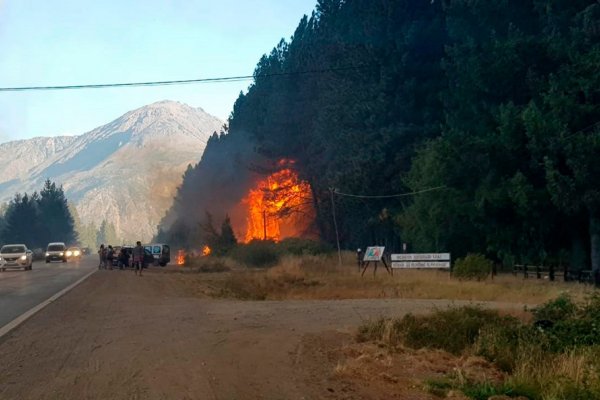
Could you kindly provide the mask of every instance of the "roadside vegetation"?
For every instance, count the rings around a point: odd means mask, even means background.
[[[590,286],[566,282],[531,279],[526,280],[509,274],[501,274],[491,279],[489,262],[479,256],[469,256],[456,264],[468,266],[463,273],[452,277],[448,271],[428,270],[395,270],[393,276],[389,275],[380,262],[376,275],[371,265],[362,277],[354,252],[343,252],[343,265],[339,265],[337,254],[325,245],[310,240],[290,239],[279,243],[267,242],[255,242],[245,245],[237,245],[224,256],[188,257],[185,266],[175,270],[189,273],[190,286],[204,294],[220,298],[232,298],[244,300],[326,299],[391,298],[442,299],[509,302],[532,305],[539,304],[566,293],[576,299],[582,299],[593,290]]]
[[[494,376],[473,377],[458,368],[441,376],[424,380],[423,385],[426,390],[443,398],[453,392],[460,391],[472,399],[487,399],[493,395],[520,396],[533,400],[547,400],[600,399],[600,302],[600,295],[594,294],[579,302],[567,295],[562,295],[532,310],[531,318],[524,320],[497,311],[472,307],[452,308],[438,311],[426,316],[407,315],[398,319],[380,319],[364,323],[358,330],[357,337],[358,342],[375,342],[384,347],[392,354],[408,349],[431,349],[444,351],[456,358],[479,357],[493,365],[500,372]]]

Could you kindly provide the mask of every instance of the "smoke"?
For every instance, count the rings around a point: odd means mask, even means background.
[[[253,183],[252,171],[252,165],[256,163],[259,157],[249,140],[243,135],[223,135],[211,137],[199,164],[185,174],[184,180],[177,192],[171,208],[161,222],[161,230],[169,231],[171,237],[181,236],[185,233],[193,232],[204,219],[207,212],[212,214],[216,223],[220,223],[227,214],[233,211],[232,220],[234,224],[238,224],[238,216],[234,211],[245,194]],[[178,236],[176,231],[180,231]]]
[[[310,210],[306,207],[307,199],[312,199],[310,188],[307,183],[298,185],[296,174],[275,173],[291,166],[278,160],[271,160],[257,153],[253,144],[246,134],[214,136],[210,139],[200,163],[186,173],[182,184],[178,189],[171,208],[161,222],[161,231],[167,232],[160,240],[167,240],[174,244],[197,246],[202,239],[203,231],[202,225],[207,221],[206,213],[211,213],[213,225],[218,229],[227,214],[230,218],[233,229],[238,241],[247,241],[249,224],[254,231],[266,229],[263,225],[269,223],[277,225],[266,234],[270,238],[283,238],[293,236],[304,236],[315,217],[310,200]],[[264,222],[261,209],[258,216],[250,211],[249,195],[264,190],[267,179],[287,179],[297,191],[301,188],[305,198],[293,198],[297,193],[287,197],[277,198],[276,192],[270,194],[274,197],[266,205],[269,221]],[[250,236],[263,238],[259,231]],[[279,216],[274,213],[290,214]],[[273,209],[273,204],[282,204],[277,206]],[[287,210],[291,205],[293,210]]]

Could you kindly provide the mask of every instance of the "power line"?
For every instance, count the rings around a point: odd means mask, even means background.
[[[412,196],[417,194],[440,190],[447,187],[445,186],[439,186],[437,187],[429,188],[417,191],[406,193],[397,194],[389,195],[360,195],[344,193],[338,191],[334,189],[332,193],[342,196],[348,197],[368,199],[375,199],[394,198]]]
[[[206,78],[179,80],[153,81],[143,82],[115,83],[91,84],[62,85],[44,86],[3,87],[0,87],[0,92],[31,91],[64,90],[96,89],[113,88],[148,87],[192,84],[205,83],[217,83],[236,82],[254,79],[289,76],[316,74],[362,69],[375,67],[377,65],[364,65],[362,66],[352,66],[312,70],[298,71],[264,74],[236,76],[228,77]]]
[[[587,131],[599,125],[600,125],[600,121],[597,121],[597,122],[591,125],[572,133],[569,135],[563,137],[559,137],[558,140],[568,140],[579,134]]]

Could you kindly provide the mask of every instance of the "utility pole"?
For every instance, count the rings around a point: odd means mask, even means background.
[[[341,266],[342,264],[341,248],[340,247],[338,228],[337,224],[335,208],[334,193],[335,188],[331,187],[329,188],[330,192],[332,208],[332,212],[335,231],[338,254],[339,265]]]
[[[266,218],[266,210],[263,210],[263,240],[267,241],[267,235]]]

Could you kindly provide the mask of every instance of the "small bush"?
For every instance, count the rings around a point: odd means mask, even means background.
[[[198,272],[205,273],[217,273],[230,271],[230,269],[222,260],[218,259],[208,259],[199,265]]]
[[[566,320],[573,317],[577,310],[577,306],[573,301],[570,296],[566,294],[562,294],[557,298],[544,304],[541,306],[534,309],[533,314],[536,322],[545,321],[549,321],[553,323]]]
[[[383,341],[392,347],[401,342],[412,348],[422,348],[426,347],[444,350],[457,355],[473,345],[476,341],[481,330],[487,326],[491,331],[506,326],[518,325],[518,321],[511,317],[501,317],[497,311],[480,309],[476,307],[462,307],[439,311],[427,316],[416,316],[409,314],[400,319],[392,320],[382,319],[365,323],[359,327],[358,339],[362,341],[370,340]]]
[[[247,244],[237,246],[235,249],[230,252],[230,256],[235,260],[249,267],[260,268],[270,267],[276,264],[280,258],[280,254],[278,251],[275,243],[271,241],[264,241],[254,240]]]
[[[489,324],[482,327],[477,338],[474,349],[476,354],[483,357],[489,361],[493,362],[502,370],[506,372],[512,372],[519,360],[515,355],[524,350],[528,343],[535,343],[536,347],[542,346],[547,342],[538,331],[521,323],[517,319],[511,318],[504,318],[502,324]]]
[[[452,271],[453,276],[460,279],[471,280],[485,280],[490,273],[492,268],[492,262],[484,257],[483,255],[477,254],[470,254],[465,257],[456,261]]]
[[[379,319],[371,321],[366,322],[359,326],[357,337],[357,341],[361,342],[372,341],[379,341],[384,337],[386,326],[389,322],[389,320],[383,318],[379,318]]]
[[[540,322],[545,322],[539,328],[550,341],[550,347],[552,351],[559,352],[575,347],[600,345],[600,295],[594,293],[586,302],[579,304],[575,303],[566,295],[562,296],[557,299],[547,303],[534,310],[535,322],[538,326]]]
[[[508,321],[512,321],[511,317],[501,317],[497,311],[486,310],[475,307],[463,307],[434,312],[428,316],[416,317],[409,314],[400,320],[398,326],[403,332],[405,345],[415,348],[425,347],[441,349],[457,355],[475,343],[482,328],[486,326],[492,326],[494,330]]]
[[[333,249],[329,245],[321,242],[308,239],[296,238],[287,238],[277,244],[277,248],[282,255],[296,255],[300,256],[305,255],[317,255],[330,253]]]

